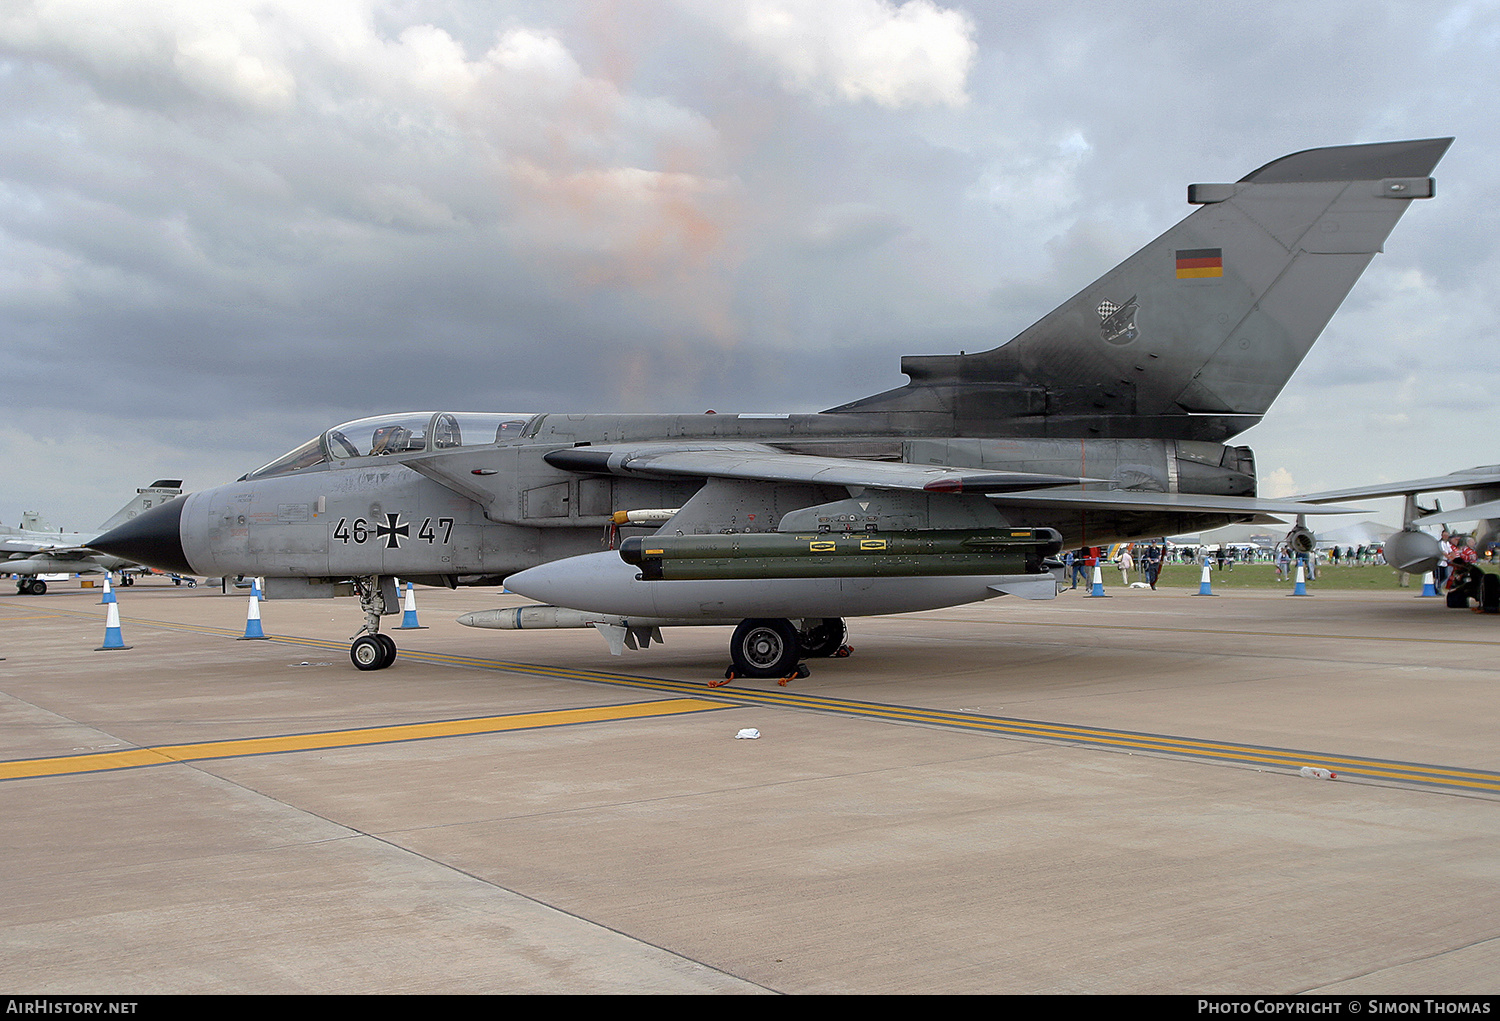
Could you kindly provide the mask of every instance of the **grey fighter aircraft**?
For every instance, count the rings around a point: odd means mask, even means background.
[[[181,480],[157,480],[148,487],[136,490],[137,495],[93,533],[71,533],[49,530],[32,511],[24,514],[21,528],[0,525],[0,574],[16,575],[19,594],[43,595],[48,587],[37,575],[50,574],[88,574],[127,570],[138,565],[134,561],[97,553],[87,545],[99,535],[156,506],[161,505],[181,495]],[[129,574],[124,574],[121,582],[129,584]]]
[[[393,576],[444,587],[503,584],[543,605],[468,613],[465,624],[499,628],[595,626],[618,648],[659,639],[662,626],[734,623],[730,675],[786,678],[804,671],[798,660],[847,652],[845,618],[943,607],[1007,594],[1049,599],[1057,593],[1046,559],[1058,549],[1203,529],[1273,513],[1308,513],[1306,503],[1257,499],[1253,452],[1224,442],[1259,421],[1412,200],[1433,196],[1432,170],[1453,140],[1441,138],[1313,149],[1277,159],[1234,183],[1192,185],[1187,198],[1198,209],[1011,341],[981,353],[903,358],[906,386],[812,415],[682,415],[412,413],[377,416],[338,426],[234,482],[172,502],[99,537],[93,547],[181,573],[264,575],[268,599],[359,590],[367,623],[350,648],[356,667],[379,670],[395,659],[395,644],[379,630],[381,614],[397,612]],[[621,519],[628,534],[617,550],[600,547]]]
[[[1474,537],[1476,549],[1500,540],[1500,464],[1466,469],[1446,475],[1316,493],[1296,498],[1305,503],[1325,504],[1360,499],[1401,496],[1405,498],[1402,529],[1387,538],[1384,547],[1385,562],[1399,570],[1416,575],[1435,570],[1441,556],[1438,539],[1420,529],[1436,524],[1459,521],[1479,521],[1480,526]],[[1418,502],[1419,495],[1457,490],[1464,495],[1465,506],[1444,511],[1437,505],[1430,509],[1421,507]]]

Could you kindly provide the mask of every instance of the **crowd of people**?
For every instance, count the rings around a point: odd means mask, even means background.
[[[1071,589],[1091,582],[1093,566],[1111,565],[1119,573],[1122,586],[1139,580],[1155,590],[1163,567],[1172,564],[1206,564],[1217,570],[1233,570],[1236,564],[1266,564],[1274,567],[1278,580],[1292,582],[1299,564],[1304,568],[1307,580],[1315,580],[1320,567],[1379,566],[1386,565],[1381,544],[1335,545],[1301,553],[1286,542],[1273,545],[1172,545],[1161,539],[1149,542],[1124,544],[1109,548],[1087,548],[1066,552],[1062,558]],[[1433,575],[1440,591],[1457,564],[1491,563],[1498,559],[1494,547],[1479,552],[1470,538],[1443,530],[1440,541],[1441,559]]]
[[[1090,583],[1092,567],[1109,563],[1119,572],[1122,585],[1129,585],[1137,579],[1155,590],[1163,567],[1172,564],[1206,564],[1218,570],[1233,570],[1236,564],[1268,564],[1274,566],[1278,579],[1290,581],[1300,560],[1311,580],[1320,566],[1375,566],[1384,564],[1383,549],[1380,545],[1335,546],[1300,555],[1285,542],[1272,546],[1244,545],[1170,545],[1164,539],[1146,543],[1123,544],[1115,548],[1112,557],[1105,548],[1072,550],[1063,555],[1065,574],[1071,588]],[[1448,533],[1444,533],[1444,559],[1453,548]]]

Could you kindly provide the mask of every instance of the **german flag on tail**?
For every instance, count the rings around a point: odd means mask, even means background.
[[[1176,250],[1176,275],[1178,279],[1214,278],[1223,276],[1222,250],[1218,248],[1211,249]]]

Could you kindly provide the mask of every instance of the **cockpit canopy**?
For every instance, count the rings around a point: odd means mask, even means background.
[[[370,417],[338,425],[247,475],[243,479],[258,479],[358,459],[415,452],[509,443],[522,437],[528,423],[536,416],[521,414],[446,412],[413,412]]]

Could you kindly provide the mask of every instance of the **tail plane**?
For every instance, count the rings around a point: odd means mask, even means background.
[[[170,501],[182,493],[182,480],[157,480],[147,487],[137,490],[137,495],[98,528],[98,532],[103,533],[136,516],[147,509]]]
[[[1165,436],[1221,442],[1259,421],[1412,201],[1434,195],[1431,172],[1453,141],[1452,137],[1313,149],[1278,158],[1233,184],[1191,184],[1187,200],[1200,208],[1009,342],[979,354],[903,357],[908,385],[831,410],[950,417],[960,435],[1038,435]]]

